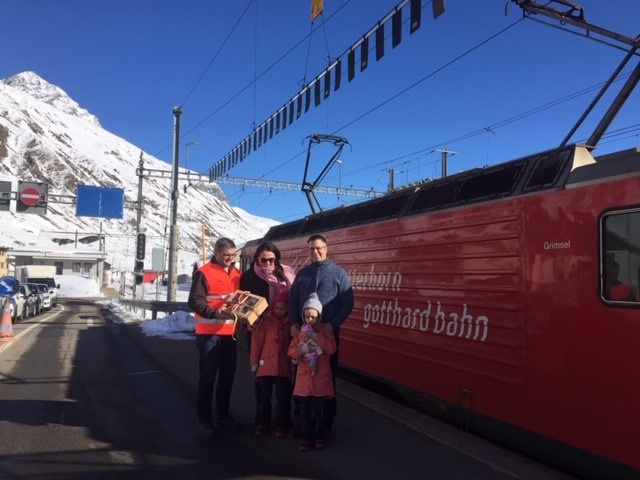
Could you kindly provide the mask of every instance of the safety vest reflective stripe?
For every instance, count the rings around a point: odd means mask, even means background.
[[[232,319],[212,318],[214,319],[204,318],[200,317],[198,320],[199,323],[206,324],[214,324],[218,325],[228,323],[234,324],[234,320]]]
[[[207,295],[206,300],[208,301],[206,302],[217,301],[222,301],[226,299],[228,295],[225,295],[214,294],[210,295]]]

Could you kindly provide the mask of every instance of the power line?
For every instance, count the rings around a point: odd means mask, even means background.
[[[250,0],[248,4],[230,31],[201,74],[192,87],[183,101],[180,105],[184,106],[199,84],[202,80],[209,69],[212,65],[219,54],[231,36],[250,7],[254,0]]]
[[[192,127],[184,132],[180,138],[186,137],[204,124],[227,106],[234,100],[252,86],[254,86],[257,82],[297,49],[316,30],[321,27],[319,26],[303,37],[258,75],[254,75],[254,79],[242,87],[219,106],[199,121]],[[222,48],[222,45],[216,53],[190,91],[182,104],[183,106],[196,88],[212,64]],[[351,0],[346,0],[343,4],[338,7],[336,11],[329,15],[325,21],[329,21],[341,11]],[[249,6],[247,7],[234,27],[227,37],[224,42],[225,43],[244,15]],[[156,156],[172,146],[170,143],[155,153]],[[255,0],[251,0],[250,5]],[[255,122],[255,112],[254,114],[254,124]]]
[[[380,20],[361,38],[354,43],[342,54],[279,108],[221,158],[209,168],[209,174],[212,179],[222,175],[242,161],[253,151],[264,144],[275,135],[292,123],[294,119],[309,111],[312,102],[311,98],[313,92],[313,103],[316,108],[321,104],[323,98],[328,98],[332,89],[336,91],[340,88],[342,73],[342,56],[346,59],[349,83],[355,78],[355,51],[360,50],[359,67],[361,74],[368,67],[369,47],[369,39],[375,39],[376,45],[376,52],[384,50],[384,35],[381,40],[378,33],[383,31],[385,23],[391,23],[392,27],[393,47],[400,45],[402,34],[402,9],[410,4],[410,33],[414,33],[421,26],[421,9],[420,0],[401,0],[389,13]],[[380,60],[384,54],[376,54],[376,59]]]
[[[524,119],[541,112],[589,93],[599,87],[593,86],[560,98],[530,110],[521,113],[491,125],[435,144],[394,159],[381,162],[376,165],[384,165],[400,158],[433,152],[435,148],[459,142],[474,137]],[[393,95],[366,112],[350,121],[333,132],[339,132],[350,126],[419,85],[428,79],[464,58],[479,48],[485,45],[522,21],[522,18],[477,44],[463,53],[422,78],[416,82]],[[253,84],[267,72],[302,43],[306,39],[310,37],[310,33],[260,75],[254,79]],[[281,168],[301,155],[302,151],[287,160],[270,171],[273,172]],[[346,175],[352,175],[361,169]],[[367,169],[375,165],[369,164]]]
[[[522,18],[479,43],[456,57],[412,84],[398,92],[379,104],[344,125],[333,132],[333,133],[337,133],[357,122],[380,108],[390,102],[401,96],[442,71],[456,63],[468,55],[504,33],[522,21]]]
[[[524,19],[519,19],[510,25],[480,42],[458,56],[402,90],[393,95],[366,112],[340,127],[332,133],[334,134],[339,132],[359,121],[380,108],[416,87],[426,80],[449,67],[468,55],[504,33],[519,23]],[[234,148],[234,160],[230,161],[233,165],[244,158],[245,152],[239,153]],[[405,5],[407,2],[403,1],[395,8],[398,9]],[[343,56],[356,47],[354,46],[339,56]],[[219,160],[216,165],[221,164],[223,160]],[[244,141],[238,145],[247,145]],[[284,164],[275,168],[275,170],[281,168]],[[262,123],[265,125],[270,121],[268,120]],[[432,149],[443,144],[441,144],[431,147]],[[293,158],[297,157],[302,153],[298,153]],[[335,68],[342,68],[339,65]],[[240,160],[236,159],[240,155]],[[211,167],[210,171],[216,166]],[[390,17],[390,14],[384,18]],[[371,32],[376,31],[373,28]],[[302,94],[298,94],[295,98]],[[275,115],[279,116],[279,112]],[[300,41],[296,46],[301,43]],[[292,160],[291,158],[287,163]]]

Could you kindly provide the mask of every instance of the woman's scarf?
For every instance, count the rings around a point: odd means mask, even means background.
[[[295,273],[292,268],[286,265],[281,265],[284,275],[284,281],[277,278],[275,274],[275,266],[266,268],[261,266],[257,263],[254,263],[253,269],[257,276],[268,283],[269,287],[269,296],[268,303],[271,307],[276,296],[280,291],[284,290],[288,293],[290,290],[295,277]]]

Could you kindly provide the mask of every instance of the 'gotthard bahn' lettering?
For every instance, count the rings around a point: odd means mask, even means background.
[[[370,324],[379,324],[399,328],[415,330],[474,340],[484,342],[488,335],[489,318],[483,315],[474,318],[469,312],[467,305],[463,304],[462,313],[452,312],[445,312],[440,302],[436,303],[435,313],[432,312],[432,304],[430,300],[424,309],[416,308],[402,308],[397,299],[385,301],[380,304],[367,304],[364,308],[364,329],[369,328]]]
[[[372,324],[378,324],[392,327],[418,331],[484,342],[488,337],[489,320],[487,316],[481,315],[474,317],[470,312],[466,304],[462,304],[462,312],[446,311],[439,301],[433,307],[432,301],[427,301],[425,308],[417,308],[403,307],[396,297],[393,300],[384,300],[378,304],[369,303],[364,306],[363,328],[367,329]],[[354,290],[388,292],[398,292],[402,283],[402,274],[398,272],[376,272],[373,264],[370,269],[364,272],[359,272],[355,269],[348,272]]]

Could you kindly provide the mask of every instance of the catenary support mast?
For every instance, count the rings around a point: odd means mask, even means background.
[[[179,233],[179,227],[177,223],[178,203],[179,190],[178,188],[179,164],[180,117],[183,111],[180,107],[173,108],[174,120],[174,144],[172,174],[171,199],[171,214],[169,256],[167,294],[167,301],[175,301],[177,285],[177,260]]]

